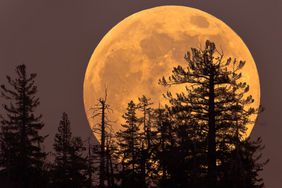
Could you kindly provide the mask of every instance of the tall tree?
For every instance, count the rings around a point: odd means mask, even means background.
[[[59,124],[58,131],[55,135],[55,139],[53,147],[54,147],[55,155],[55,160],[53,172],[53,180],[55,185],[57,186],[66,187],[70,185],[71,184],[70,179],[70,171],[69,173],[70,167],[69,168],[70,162],[70,156],[69,151],[70,153],[72,135],[70,126],[70,122],[67,114],[63,113]]]
[[[202,151],[198,148],[202,142],[202,139],[199,134],[197,127],[194,121],[190,116],[190,111],[186,111],[186,106],[180,106],[176,100],[174,100],[172,106],[165,109],[156,109],[155,116],[158,129],[159,133],[158,134],[158,147],[157,151],[158,153],[157,158],[160,164],[160,169],[163,169],[160,187],[181,187],[194,186],[194,182],[201,176],[200,170],[204,160],[203,155],[201,155]]]
[[[100,119],[95,127],[93,127],[93,131],[97,134],[100,135],[100,145],[99,156],[100,160],[99,167],[99,187],[104,188],[106,183],[106,172],[110,169],[105,169],[109,167],[110,166],[106,166],[107,159],[105,158],[112,156],[107,155],[111,152],[106,153],[106,147],[107,135],[109,135],[111,128],[110,122],[109,122],[107,114],[111,110],[110,106],[107,102],[107,90],[105,90],[105,96],[98,99],[98,103],[93,107],[91,109],[93,112],[93,118],[98,117],[100,117]]]
[[[86,156],[87,162],[87,187],[89,188],[93,187],[93,178],[95,169],[94,165],[95,159],[93,151],[93,144],[91,144],[90,140],[90,136],[87,141],[88,142],[87,145],[87,158]]]
[[[256,141],[251,141],[249,138],[245,140],[244,136],[246,135],[247,126],[254,123],[255,114],[258,114],[262,109],[260,108],[256,109],[249,106],[254,102],[252,95],[248,95],[249,89],[249,85],[241,80],[242,75],[240,70],[244,67],[245,63],[242,61],[238,62],[235,58],[232,62],[230,58],[228,61],[230,68],[230,89],[233,91],[229,93],[229,102],[230,100],[229,110],[226,110],[223,114],[224,124],[228,126],[230,131],[220,133],[224,141],[227,145],[221,149],[225,155],[221,155],[221,159],[224,177],[220,177],[223,181],[220,183],[227,184],[223,186],[234,187],[264,187],[263,182],[258,173],[268,161],[261,161],[262,155],[260,153],[264,147],[262,145],[262,141],[260,138]]]
[[[219,184],[218,179],[220,175],[220,170],[225,158],[229,155],[232,148],[236,147],[236,143],[240,143],[240,135],[244,133],[248,124],[250,123],[250,116],[256,112],[256,109],[245,107],[253,102],[252,96],[246,97],[249,88],[246,83],[239,82],[241,75],[240,71],[246,62],[241,61],[233,64],[233,71],[229,66],[232,61],[231,58],[225,60],[222,53],[218,52],[214,43],[206,41],[205,49],[200,49],[192,48],[185,56],[187,63],[187,69],[180,66],[174,68],[171,75],[168,79],[162,78],[159,82],[164,85],[169,85],[186,84],[186,92],[178,93],[175,98],[169,91],[166,96],[172,105],[172,110],[173,114],[178,114],[175,118],[178,126],[184,122],[185,127],[193,127],[190,132],[186,128],[182,129],[176,129],[188,137],[189,137],[185,145],[190,146],[187,149],[193,152],[195,148],[195,140],[192,135],[188,133],[194,133],[194,138],[201,141],[200,146],[198,143],[197,151],[200,147],[200,153],[204,154],[206,151],[206,164],[197,165],[204,172],[206,165],[208,184],[211,187],[215,187]],[[234,111],[236,112],[234,117]]]
[[[130,187],[134,186],[141,187],[139,183],[140,180],[139,175],[140,168],[140,164],[138,161],[140,158],[140,149],[141,145],[140,140],[140,136],[139,132],[140,130],[138,124],[138,119],[136,115],[137,105],[132,101],[131,100],[128,104],[127,110],[123,117],[126,123],[122,124],[123,130],[120,130],[117,134],[118,143],[120,159],[122,166],[122,186],[125,187]]]
[[[36,74],[27,74],[25,65],[20,65],[16,67],[16,78],[14,78],[7,76],[8,85],[1,85],[1,96],[9,102],[3,105],[3,108],[6,114],[1,116],[1,162],[2,170],[8,177],[10,183],[9,187],[38,187],[43,184],[42,170],[46,154],[42,149],[43,142],[46,136],[42,136],[38,133],[44,126],[42,120],[42,115],[36,115],[35,110],[40,105],[39,99],[36,95],[38,90],[35,82]]]
[[[55,138],[54,147],[55,153],[55,160],[53,170],[53,179],[52,177],[53,182],[51,182],[53,187],[58,187],[62,188],[67,187],[81,187],[86,186],[87,180],[86,173],[88,169],[87,160],[83,155],[85,148],[82,141],[80,137],[73,137],[71,131],[70,122],[67,114],[63,113],[58,129],[58,133],[56,133]]]
[[[264,148],[262,145],[262,141],[261,138],[256,139],[258,140],[252,141],[249,139],[240,141],[239,146],[234,149],[230,151],[230,155],[228,159],[224,161],[223,170],[223,177],[220,177],[220,187],[228,187],[235,188],[239,187],[246,188],[261,188],[265,187],[262,179],[259,174],[263,169],[263,167],[267,164],[269,160],[263,160],[262,157],[262,153],[261,153]]]
[[[106,176],[108,187],[114,187],[116,183],[116,173],[118,170],[115,162],[117,161],[117,156],[115,156],[115,153],[117,148],[114,135],[112,132],[113,131],[107,131],[106,136],[106,141],[105,145],[106,149],[105,151],[106,155]]]
[[[70,170],[71,184],[73,185],[69,186],[74,188],[81,187],[85,187],[88,185],[87,178],[88,162],[86,158],[85,156],[84,158],[84,152],[86,149],[84,146],[82,139],[79,137],[73,137],[71,141],[70,156]]]
[[[139,122],[142,126],[144,130],[140,130],[141,147],[140,150],[140,175],[142,179],[142,181],[143,187],[146,187],[147,181],[152,181],[148,179],[150,177],[151,173],[151,169],[154,168],[151,158],[152,156],[152,143],[154,139],[155,131],[153,131],[152,116],[152,104],[151,99],[143,95],[142,97],[138,98],[139,102],[137,105],[138,109],[141,113],[142,114],[140,118],[138,118]]]
[[[151,144],[152,130],[151,115],[152,117],[152,107],[151,107],[153,103],[152,103],[150,98],[147,98],[147,97],[143,95],[142,97],[138,98],[139,99],[138,108],[141,112],[142,114],[141,118],[139,118],[140,123],[143,125],[143,131],[145,144],[147,148],[150,148]]]
[[[160,81],[164,85],[182,84],[184,83],[193,85],[192,89],[186,88],[188,95],[183,93],[177,95],[177,103],[180,107],[182,103],[188,104],[186,111],[191,111],[189,112],[196,114],[191,118],[198,120],[199,123],[205,124],[207,131],[207,144],[208,174],[209,184],[214,187],[216,186],[216,121],[215,123],[216,116],[216,112],[215,105],[216,97],[220,98],[225,97],[221,95],[217,95],[215,90],[217,85],[224,84],[226,83],[226,71],[223,70],[221,64],[222,57],[214,58],[215,49],[215,45],[208,40],[206,43],[205,49],[203,50],[192,48],[192,57],[190,52],[187,52],[185,58],[187,62],[187,70],[180,66],[174,68],[171,76],[168,81],[164,78]]]
[[[171,151],[174,146],[175,142],[174,131],[175,130],[172,123],[170,119],[170,116],[168,111],[167,108],[161,108],[159,104],[159,108],[153,110],[153,121],[156,127],[157,131],[156,138],[156,142],[153,147],[153,153],[152,155],[154,163],[158,165],[156,174],[161,177],[158,178],[158,183],[159,187],[170,187],[174,185],[171,180],[171,173],[169,170],[171,165],[171,163],[167,161],[173,161],[169,157]]]

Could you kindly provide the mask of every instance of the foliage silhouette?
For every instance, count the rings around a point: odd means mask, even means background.
[[[36,74],[27,74],[25,65],[20,65],[16,67],[16,78],[6,77],[8,82],[6,85],[1,85],[1,96],[8,101],[3,105],[3,109],[6,115],[1,115],[1,135],[0,139],[1,155],[1,172],[2,176],[6,177],[8,187],[38,187],[45,181],[43,171],[46,154],[42,149],[42,144],[46,136],[42,136],[38,133],[43,127],[44,125],[42,121],[42,115],[36,115],[35,110],[40,104],[39,99],[36,95],[37,91],[37,87],[35,83]]]
[[[54,161],[48,163],[45,159],[47,154],[41,149],[45,137],[38,135],[44,124],[41,120],[41,115],[35,116],[35,109],[39,104],[39,100],[35,95],[37,91],[35,84],[35,73],[27,76],[25,66],[21,65],[16,68],[17,79],[7,78],[9,87],[1,85],[1,94],[9,103],[2,105],[6,115],[1,115],[0,160],[0,177],[6,187],[87,187],[112,188],[116,187],[129,188],[133,187],[140,188],[154,187],[167,188],[258,188],[264,188],[263,180],[259,174],[268,161],[264,161],[262,157],[263,146],[261,137],[254,141],[244,136],[249,125],[254,123],[254,117],[261,111],[252,107],[254,100],[249,94],[249,85],[242,81],[242,69],[246,62],[224,57],[223,52],[219,52],[213,42],[206,41],[204,49],[193,48],[185,54],[186,67],[174,67],[170,76],[161,78],[159,84],[168,88],[167,93],[163,94],[167,101],[167,105],[156,107],[148,96],[142,96],[136,101],[130,101],[123,116],[124,122],[120,130],[114,134],[108,114],[111,109],[107,100],[107,92],[92,109],[94,118],[99,117],[99,122],[93,130],[100,138],[100,144],[91,144],[89,138],[87,151],[83,140],[79,137],[73,137],[67,113],[63,113],[54,142]],[[178,93],[173,93],[169,91],[174,85],[183,86],[184,90]]]
[[[71,131],[70,122],[67,114],[63,113],[58,129],[58,133],[56,133],[54,143],[55,159],[51,173],[52,177],[51,182],[52,187],[58,187],[62,188],[73,187],[85,187],[87,184],[87,180],[86,173],[88,169],[88,165],[87,160],[83,155],[83,151],[86,149],[83,145],[81,138],[77,137],[73,137]]]

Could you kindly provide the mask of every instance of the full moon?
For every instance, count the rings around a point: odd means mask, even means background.
[[[113,110],[109,115],[109,119],[113,121],[112,125],[114,131],[118,131],[121,127],[123,121],[122,116],[126,109],[127,105],[130,100],[137,102],[139,97],[144,95],[152,99],[155,106],[166,103],[162,95],[168,89],[158,84],[158,80],[163,76],[167,77],[171,74],[172,68],[178,65],[186,67],[186,62],[183,55],[192,48],[190,47],[203,48],[206,40],[214,42],[219,50],[224,52],[224,58],[232,57],[241,60],[245,60],[246,64],[242,70],[242,80],[250,85],[249,95],[252,95],[255,101],[251,107],[258,108],[260,103],[260,88],[258,72],[253,58],[247,47],[240,37],[228,26],[223,22],[215,17],[205,12],[192,8],[181,6],[162,6],[149,9],[133,14],[120,22],[107,33],[100,42],[93,53],[86,71],[83,90],[84,90],[84,102],[86,114],[91,127],[93,127],[96,121],[92,118],[92,112],[90,109],[97,103],[97,99],[105,95],[105,90],[107,87],[107,101]],[[246,137],[251,134],[254,124],[248,126]]]

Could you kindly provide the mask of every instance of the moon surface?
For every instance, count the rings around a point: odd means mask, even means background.
[[[167,77],[171,74],[172,68],[178,65],[185,66],[184,54],[191,49],[191,47],[203,48],[207,39],[214,42],[219,50],[223,50],[225,58],[231,57],[240,60],[245,60],[246,64],[242,70],[243,75],[242,80],[246,82],[250,85],[250,89],[249,94],[252,95],[255,101],[251,106],[257,108],[260,103],[260,88],[258,72],[253,58],[247,47],[240,37],[229,27],[225,23],[213,16],[197,9],[181,6],[162,6],[141,11],[126,18],[119,23],[106,34],[95,49],[90,60],[86,71],[83,90],[84,90],[84,102],[86,114],[91,128],[97,121],[90,117],[93,115],[90,109],[97,103],[97,99],[104,96],[106,87],[108,95],[107,102],[114,111],[108,115],[112,122],[113,130],[118,131],[121,127],[120,125],[123,121],[122,116],[130,100],[137,102],[139,97],[145,95],[151,98],[155,105],[164,104],[165,100],[162,95],[168,88],[158,85],[158,80],[163,76]],[[254,125],[248,125],[247,136],[250,134]],[[178,86],[173,90],[180,90],[182,86]]]

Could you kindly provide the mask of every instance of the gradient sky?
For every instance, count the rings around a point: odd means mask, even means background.
[[[262,174],[267,188],[282,188],[282,123],[282,116],[281,112],[282,100],[281,96],[282,88],[281,79],[282,64],[280,55],[282,54],[282,0],[276,0],[228,0],[220,0],[216,1],[208,0],[168,0],[164,1],[156,0],[65,0],[0,0],[0,83],[4,82],[5,75],[12,74],[16,65],[25,63],[30,71],[38,73],[39,95],[41,99],[41,104],[39,111],[43,113],[45,124],[44,133],[50,134],[45,146],[50,149],[54,133],[56,132],[61,113],[65,111],[69,113],[74,134],[86,138],[91,135],[84,111],[82,90],[85,70],[92,53],[98,43],[105,34],[122,19],[140,10],[162,5],[184,5],[200,9],[213,15],[225,22],[243,39],[252,53],[257,65],[261,80],[262,104],[266,110],[261,114],[252,134],[253,139],[259,136],[263,138],[265,146],[264,155],[271,160]]]

